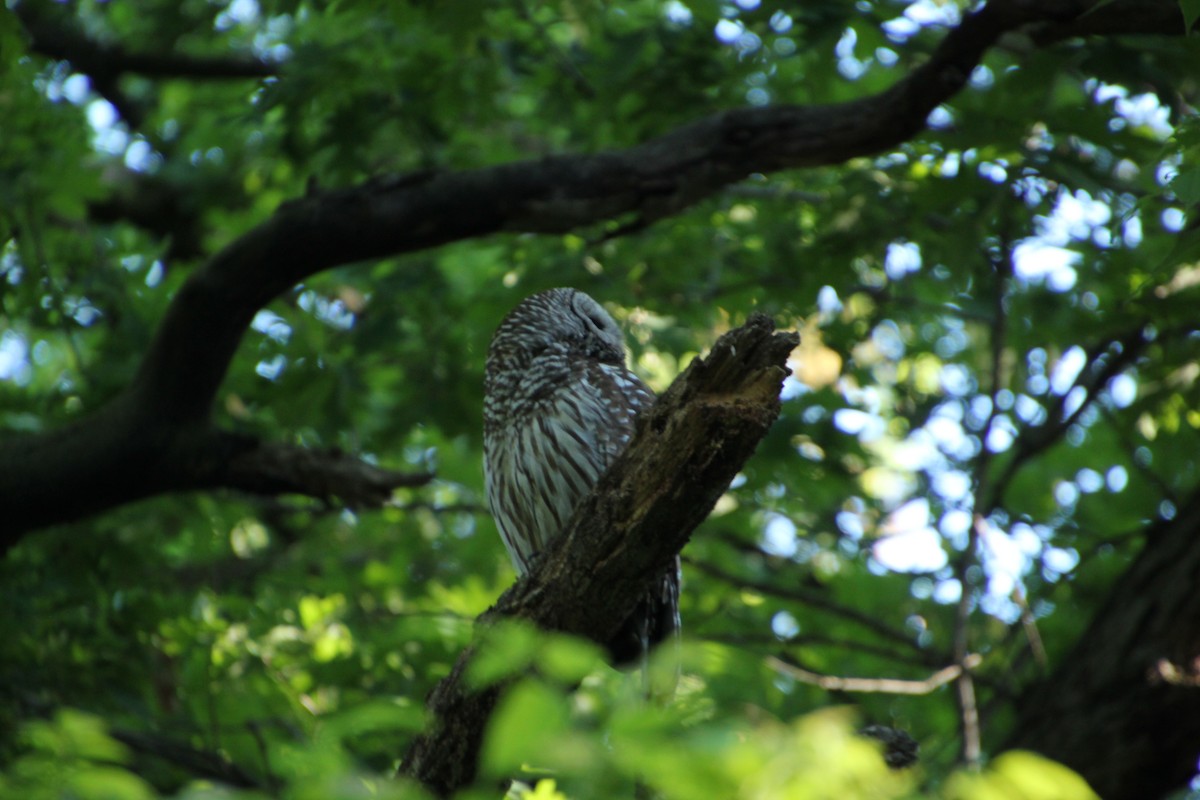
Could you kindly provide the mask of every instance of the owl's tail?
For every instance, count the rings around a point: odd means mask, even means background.
[[[671,565],[649,587],[629,617],[607,645],[611,662],[618,667],[641,667],[645,673],[650,652],[665,643],[673,647],[678,647],[681,624],[679,604],[681,573],[679,560],[677,556]],[[647,689],[652,694],[670,696],[674,690],[673,681],[671,687],[650,687],[647,677]]]

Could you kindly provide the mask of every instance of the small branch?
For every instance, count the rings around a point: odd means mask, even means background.
[[[132,73],[151,78],[184,78],[194,80],[240,79],[269,77],[278,74],[282,65],[250,56],[229,55],[221,56],[195,56],[172,51],[155,53],[133,51],[120,44],[99,41],[84,34],[66,14],[53,21],[38,8],[40,4],[26,0],[16,5],[14,11],[32,38],[30,49],[47,57],[69,61],[81,72],[95,76],[114,77],[124,73]]]
[[[1054,401],[1046,408],[1047,418],[1040,426],[1024,429],[1016,440],[1002,472],[977,498],[976,512],[986,517],[1002,502],[1003,495],[1018,471],[1033,458],[1053,446],[1097,399],[1108,382],[1137,360],[1152,341],[1143,326],[1139,327],[1111,340],[1105,340],[1091,347],[1087,355],[1086,364],[1070,389],[1055,396]],[[1071,413],[1066,413],[1067,400],[1076,388],[1084,389],[1085,397]],[[1159,331],[1159,337],[1168,335],[1168,331]],[[1196,327],[1188,325],[1187,332]]]
[[[1200,660],[1187,665],[1180,665],[1162,657],[1148,671],[1147,677],[1151,683],[1159,683],[1190,688],[1200,688]]]
[[[88,216],[91,221],[104,224],[127,222],[171,242],[164,256],[167,261],[191,259],[202,255],[203,228],[200,217],[179,185],[159,175],[146,175],[130,171],[118,172],[115,179],[108,178],[116,169],[111,167],[105,171],[109,195],[88,203]],[[232,190],[222,194],[233,204]]]
[[[68,61],[78,71],[91,77],[94,89],[114,106],[121,117],[134,129],[140,126],[147,112],[144,104],[137,102],[120,87],[120,77],[131,72],[150,78],[181,78],[191,80],[217,80],[261,78],[277,74],[281,65],[248,56],[193,56],[172,52],[150,53],[130,51],[122,45],[97,40],[84,33],[66,11],[47,11],[50,4],[25,0],[16,5],[13,10],[30,37],[30,50],[50,58]]]
[[[45,436],[12,437],[0,444],[0,516],[6,523],[0,530],[0,549],[7,549],[27,531],[51,521],[67,521],[101,509],[166,492],[222,488],[267,495],[294,493],[329,501],[335,498],[354,508],[378,508],[388,501],[394,488],[424,486],[434,477],[428,473],[408,473],[385,469],[336,450],[312,450],[288,444],[264,442],[253,437],[221,431],[206,425],[162,418],[158,415],[171,412],[134,396],[127,395],[85,419]],[[53,472],[53,481],[41,476]]]
[[[767,185],[756,185],[748,183],[740,183],[727,188],[726,195],[733,197],[813,205],[828,202],[829,198],[828,193],[785,188]]]
[[[378,508],[389,500],[394,489],[405,487],[416,487],[428,484],[435,476],[431,473],[405,473],[382,468],[335,449],[316,450],[280,443],[269,443],[224,433],[221,438],[232,444],[235,454],[222,464],[211,478],[216,485],[258,494],[294,493],[329,500],[337,498],[351,508]]]
[[[842,691],[856,693],[879,693],[903,695],[925,695],[959,678],[967,671],[976,668],[983,660],[978,654],[971,654],[960,664],[954,664],[937,671],[924,680],[912,680],[888,678],[864,678],[824,675],[809,671],[784,658],[773,656],[766,657],[766,663],[778,672],[803,683],[817,686],[828,691]]]
[[[979,507],[980,500],[991,488],[988,483],[992,452],[988,446],[988,439],[1001,412],[998,396],[1004,386],[1003,360],[1008,330],[1008,314],[1005,302],[1013,267],[1010,227],[1012,216],[1004,213],[1001,218],[998,254],[984,253],[992,267],[995,281],[992,291],[993,310],[990,333],[990,370],[988,392],[992,406],[981,434],[982,449],[973,469],[972,499],[975,507],[966,545],[954,564],[954,575],[960,587],[960,597],[956,606],[953,639],[953,655],[955,664],[965,664],[970,655],[970,619],[975,603],[974,589],[970,581],[971,570],[978,560],[980,543],[987,523]],[[959,716],[961,735],[961,758],[968,767],[977,768],[982,757],[980,717],[973,676],[966,670],[956,676],[955,698]]]
[[[1048,667],[1048,656],[1033,612],[1029,605],[1023,587],[1018,583],[1013,587],[1012,598],[1019,607],[1021,612],[1020,621],[1031,653],[1039,668],[1044,672]]]
[[[911,637],[879,620],[870,614],[843,606],[815,592],[806,591],[794,585],[786,588],[760,581],[755,581],[737,576],[707,562],[699,561],[689,557],[683,559],[685,564],[710,576],[739,587],[750,589],[768,596],[794,601],[855,623],[889,641],[903,645],[907,648],[920,651],[920,645]]]
[[[895,649],[853,639],[840,639],[818,634],[799,634],[782,639],[770,633],[756,634],[707,633],[702,630],[697,632],[689,617],[689,636],[698,640],[730,645],[741,648],[833,648],[867,654],[893,662],[927,668],[935,655],[930,652],[929,657],[921,653],[915,655]]]
[[[219,753],[197,749],[185,743],[159,736],[122,729],[111,729],[109,735],[135,752],[157,758],[179,767],[194,777],[215,780],[234,788],[257,789],[266,788],[262,782]]]
[[[987,522],[977,512],[969,529],[967,545],[954,567],[956,578],[960,586],[960,596],[956,609],[953,646],[954,660],[964,664],[969,655],[969,620],[974,607],[974,592],[969,580],[970,567],[976,563],[977,550],[982,528]],[[962,738],[961,749],[961,759],[968,767],[977,768],[980,764],[982,752],[979,712],[973,679],[968,671],[963,671],[955,683],[955,695],[959,713]]]

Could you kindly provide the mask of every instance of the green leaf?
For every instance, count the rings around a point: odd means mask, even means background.
[[[398,698],[394,700],[376,699],[361,703],[349,708],[343,709],[322,718],[316,734],[322,737],[329,737],[339,742],[356,736],[400,731],[416,732],[424,728],[425,721],[425,709],[408,698]]]
[[[553,636],[547,638],[536,657],[536,663],[538,670],[549,678],[567,685],[579,682],[604,662],[603,649],[589,641],[567,636]]]
[[[958,773],[946,784],[945,800],[1098,800],[1098,796],[1079,775],[1066,767],[1036,754],[1023,751],[1012,751],[1000,755],[984,773]]]
[[[1200,0],[1179,0],[1179,6],[1184,18],[1184,31],[1190,33],[1200,15]]]
[[[500,620],[486,630],[468,668],[468,678],[473,686],[483,687],[521,674],[533,663],[540,646],[542,635],[535,627],[518,620]]]
[[[515,685],[502,697],[490,719],[481,754],[481,769],[484,774],[497,778],[514,776],[524,771],[546,766],[545,754],[556,746],[569,726],[566,699],[561,693],[538,681],[526,680]]]
[[[1182,168],[1171,181],[1169,185],[1170,190],[1185,204],[1190,206],[1200,203],[1200,167]]]

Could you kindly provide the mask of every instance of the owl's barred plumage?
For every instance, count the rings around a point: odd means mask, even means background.
[[[655,401],[652,391],[626,367],[623,335],[609,314],[587,294],[563,287],[532,295],[516,306],[500,324],[489,347],[486,369],[484,413],[485,454],[484,469],[488,505],[516,570],[522,575],[529,570],[534,556],[564,528],[573,510],[631,439],[637,415]],[[678,563],[664,570],[609,646],[614,662],[628,662],[678,631]]]

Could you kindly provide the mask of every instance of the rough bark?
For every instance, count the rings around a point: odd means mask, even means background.
[[[1110,591],[1108,600],[1071,651],[1042,684],[1025,692],[1018,701],[1018,721],[1007,747],[1035,750],[1078,771],[1105,800],[1150,800],[1184,787],[1196,773],[1200,746],[1200,574],[1200,497],[1197,493],[1172,521],[1160,523],[1148,530],[1144,550]]]
[[[478,620],[482,626],[501,618],[521,618],[543,628],[607,642],[632,610],[648,584],[679,551],[753,452],[779,413],[779,397],[787,356],[800,340],[795,333],[775,333],[768,317],[754,314],[746,325],[722,336],[708,357],[694,360],[640,421],[635,438],[573,515],[566,531],[551,544],[535,567]],[[404,760],[401,772],[416,779],[441,797],[472,783],[485,724],[504,686],[473,689],[463,680],[475,650],[468,647],[451,672],[429,695],[432,729],[413,743]]]

